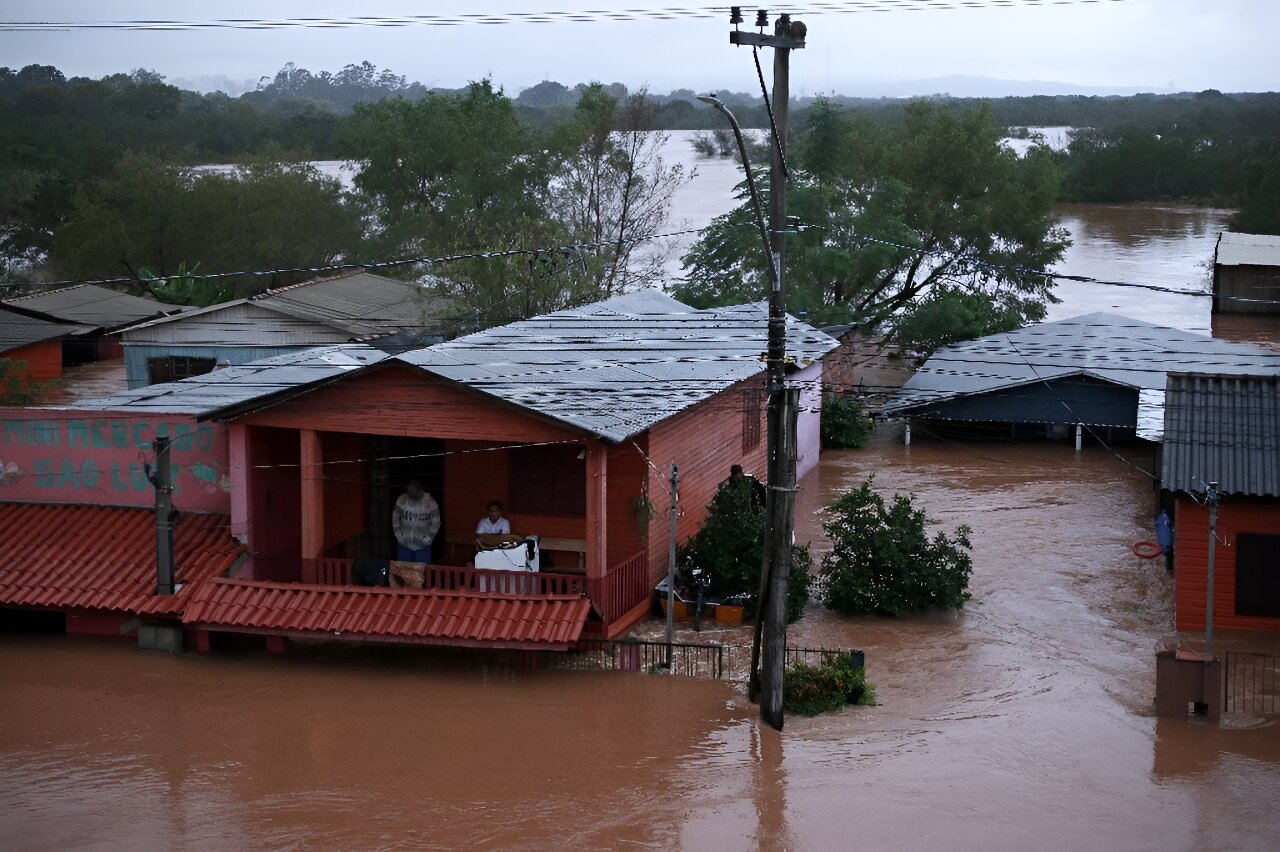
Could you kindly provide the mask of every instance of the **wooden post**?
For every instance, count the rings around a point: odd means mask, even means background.
[[[153,443],[156,464],[153,482],[155,492],[156,549],[157,579],[156,595],[173,595],[176,590],[176,578],[174,560],[174,534],[173,530],[172,487],[170,452],[172,444],[171,438],[167,436],[157,436]]]
[[[1205,629],[1205,654],[1212,657],[1213,649],[1213,629],[1215,578],[1216,532],[1218,508],[1220,496],[1217,482],[1210,482],[1206,490],[1206,501],[1208,505],[1209,527],[1209,535],[1207,561]]]
[[[603,579],[608,571],[607,527],[607,448],[603,443],[595,441],[586,447],[586,521],[587,525],[586,576],[592,579]]]
[[[324,546],[323,452],[319,433],[313,430],[299,430],[300,439],[301,521],[301,542],[302,582],[317,583],[318,561],[322,555]]]

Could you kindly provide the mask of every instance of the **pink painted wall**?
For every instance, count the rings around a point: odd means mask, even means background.
[[[797,422],[797,482],[801,479],[817,465],[821,449],[820,421],[822,396],[823,361],[816,361],[787,379],[788,385],[800,389],[799,411]]]
[[[144,462],[152,460],[151,442],[160,434],[173,438],[174,505],[180,510],[224,513],[230,511],[230,482],[226,428],[220,424],[200,423],[185,415],[157,415],[60,409],[0,408],[0,501],[128,506],[154,506],[154,489],[145,476]]]

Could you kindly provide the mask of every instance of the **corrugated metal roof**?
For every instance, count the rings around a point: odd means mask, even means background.
[[[643,291],[495,328],[437,345],[391,356],[363,343],[323,347],[228,368],[178,382],[139,389],[78,405],[87,408],[176,412],[206,417],[268,399],[281,392],[333,379],[353,369],[390,358],[612,441],[622,440],[734,384],[762,372],[767,328],[767,307],[764,303],[696,311],[661,293]],[[787,352],[802,367],[839,345],[836,340],[789,316]]]
[[[0,503],[0,529],[4,530],[0,564],[0,605],[66,609],[91,609],[140,614],[178,614],[201,581],[225,573],[245,550],[229,533],[226,515],[182,514],[175,527],[175,564],[182,587],[174,596],[156,596],[155,542],[156,538],[154,512],[144,509],[86,506]]]
[[[567,596],[514,596],[381,587],[329,586],[217,578],[201,584],[194,594],[182,618],[185,625],[234,632],[261,632],[363,641],[397,641],[494,647],[530,647],[548,650],[565,649],[578,640],[591,607],[587,598]]]
[[[1263,235],[1228,232],[1222,232],[1219,237],[1215,254],[1215,264],[1225,266],[1241,265],[1280,266],[1280,235]]]
[[[901,417],[938,402],[1072,376],[1086,376],[1139,390],[1143,407],[1142,423],[1154,427],[1161,422],[1158,393],[1163,391],[1169,371],[1203,371],[1223,373],[1280,374],[1280,353],[1212,338],[1109,313],[1094,313],[953,344],[937,351],[882,408],[884,416]],[[1143,434],[1156,441],[1159,434]]]
[[[158,384],[122,392],[109,397],[77,402],[73,407],[100,410],[181,413],[199,417],[334,378],[385,359],[388,355],[366,344],[343,344],[315,348],[259,360],[249,364],[228,367],[206,374],[170,383]]]
[[[164,314],[182,312],[187,306],[172,305],[89,284],[83,284],[7,300],[3,304],[39,312],[56,320],[82,324],[103,329],[114,329],[133,324]]]
[[[1280,497],[1280,379],[1275,376],[1245,376],[1198,374],[1170,374],[1167,382],[1161,478],[1164,488],[1202,494],[1208,482],[1217,481],[1222,494]]]
[[[405,363],[613,441],[622,440],[762,370],[767,333],[767,305],[763,303],[697,310],[655,291],[642,291],[506,325],[394,357]],[[800,367],[818,359],[838,345],[836,340],[789,316],[787,320],[787,350]]]
[[[177,322],[218,312],[233,306],[248,303],[300,320],[339,330],[354,337],[366,337],[405,329],[415,332],[438,327],[447,302],[422,285],[359,271],[342,275],[316,279],[266,291],[256,296],[210,306],[173,317],[166,317],[136,326],[134,330],[142,330],[166,323]]]
[[[83,326],[56,323],[32,317],[0,307],[0,352],[86,330]]]

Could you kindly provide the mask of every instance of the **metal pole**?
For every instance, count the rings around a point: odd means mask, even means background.
[[[1209,534],[1207,568],[1207,578],[1205,627],[1205,653],[1212,657],[1215,572],[1216,528],[1219,501],[1218,482],[1209,482],[1206,492],[1209,514]]]
[[[156,593],[160,595],[171,595],[175,593],[175,584],[172,506],[172,491],[170,457],[171,439],[167,436],[158,436],[153,444],[156,455],[156,467],[153,483],[155,490],[157,585]]]
[[[672,461],[671,468],[671,506],[670,510],[667,587],[667,611],[665,668],[670,670],[673,656],[674,612],[674,589],[676,566],[676,549],[679,483],[677,465]]]

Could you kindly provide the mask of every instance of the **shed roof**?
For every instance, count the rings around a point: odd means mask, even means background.
[[[158,316],[175,314],[186,310],[187,306],[172,305],[90,284],[83,284],[5,300],[3,304],[20,309],[34,311],[58,321],[77,323],[95,329],[117,329],[144,321]]]
[[[308,349],[256,361],[248,364],[226,367],[209,373],[175,382],[157,384],[121,392],[108,397],[78,402],[71,407],[101,410],[137,411],[187,414],[198,417],[208,417],[227,409],[244,405],[284,392],[326,382],[384,359],[386,354],[366,344],[337,344]]]
[[[1280,374],[1280,353],[1191,333],[1109,313],[1094,313],[948,345],[933,355],[881,410],[888,417],[901,417],[942,401],[1071,376],[1086,376],[1139,390],[1139,435],[1157,440],[1162,429],[1165,380],[1170,371],[1200,371],[1233,374]],[[1047,404],[1061,406],[1051,400]]]
[[[134,327],[138,332],[165,323],[178,322],[208,315],[234,306],[248,303],[293,318],[339,330],[356,337],[385,334],[400,329],[419,329],[439,326],[440,313],[448,302],[419,284],[385,277],[362,271],[316,279],[270,290],[253,297],[217,304],[176,316],[160,318]]]
[[[1164,488],[1189,492],[1203,492],[1207,482],[1216,481],[1223,494],[1280,497],[1280,377],[1171,373],[1167,379],[1161,479]]]
[[[395,356],[396,360],[612,441],[621,441],[714,394],[761,371],[767,331],[767,306],[763,303],[697,310],[655,291],[641,291],[507,325]],[[792,317],[787,318],[787,350],[800,366],[817,360],[838,345],[837,341]]]
[[[392,357],[365,344],[334,345],[271,358],[168,384],[155,385],[84,403],[78,407],[176,412],[209,418],[269,403],[279,394],[335,379],[356,369],[378,363],[401,363],[609,440],[620,441],[736,383],[761,372],[767,325],[767,308],[763,303],[697,311],[657,291],[643,291],[518,322]],[[839,344],[835,340],[788,316],[788,352],[800,364],[811,363]]]
[[[47,340],[81,332],[87,330],[85,326],[57,323],[37,318],[0,307],[0,353],[13,349]]]
[[[184,513],[175,527],[175,563],[182,586],[175,595],[156,595],[154,512],[148,509],[52,504],[0,503],[0,529],[5,530],[4,547],[0,551],[0,605],[64,609],[90,609],[137,614],[179,614],[196,586],[207,578],[225,573],[246,549],[229,535],[226,515]]]
[[[1267,266],[1280,266],[1280,235],[1264,235],[1229,232],[1220,232],[1215,254],[1215,264],[1222,266],[1246,265]]]
[[[182,618],[185,625],[236,632],[252,632],[364,641],[391,641],[474,646],[565,650],[578,640],[590,610],[590,602],[582,596],[518,596],[399,588],[317,585],[217,578],[200,584]]]

